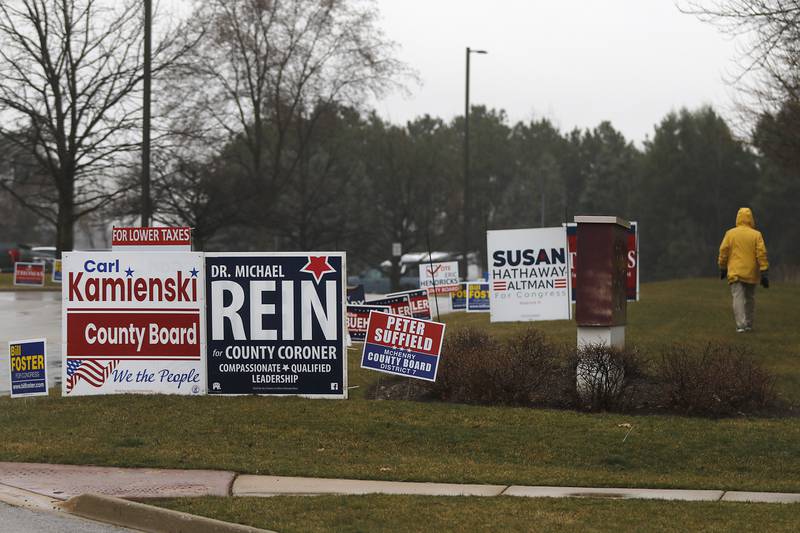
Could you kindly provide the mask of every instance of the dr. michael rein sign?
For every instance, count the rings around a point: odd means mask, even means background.
[[[370,315],[366,338],[363,349],[361,367],[386,373],[431,381],[435,382],[444,334],[445,324],[373,311]]]
[[[299,395],[330,398],[346,398],[347,387],[346,376],[345,253],[315,252],[294,253],[207,253],[206,258],[208,394],[256,394]]]

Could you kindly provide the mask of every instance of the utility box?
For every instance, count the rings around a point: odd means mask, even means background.
[[[626,281],[627,277],[627,231],[630,226],[630,222],[615,216],[576,216],[574,219],[577,224],[576,305],[576,319],[578,330],[578,347],[590,344],[603,344],[620,348],[624,348],[627,305]]]

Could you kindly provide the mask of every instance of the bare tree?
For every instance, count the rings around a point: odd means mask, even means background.
[[[774,112],[788,102],[800,102],[800,0],[691,0],[680,5],[681,10],[716,26],[722,31],[738,40],[740,55],[738,59],[739,68],[732,81],[745,95],[745,108],[759,116],[762,112]]]
[[[141,2],[133,0],[110,1],[94,0],[8,0],[0,2],[0,114],[6,124],[0,127],[0,137],[33,155],[39,174],[47,179],[54,194],[23,194],[8,179],[0,182],[1,186],[21,202],[57,227],[58,250],[72,250],[75,221],[123,195],[126,191],[115,180],[130,153],[139,149],[138,135],[135,131],[141,120],[140,94],[143,69]],[[183,55],[192,42],[186,40],[178,47],[170,37],[153,46],[153,75],[157,75]]]
[[[386,40],[377,26],[377,11],[370,0],[210,0],[198,2],[193,18],[196,33],[204,35],[184,79],[190,80],[189,90],[182,94],[193,107],[192,116],[203,115],[208,128],[203,135],[218,142],[218,153],[231,142],[238,144],[239,150],[228,150],[225,154],[253,183],[253,191],[259,191],[258,212],[267,216],[271,213],[270,204],[285,190],[308,156],[305,152],[321,113],[335,104],[363,105],[368,98],[398,85],[398,78],[410,72],[393,56],[394,44]]]

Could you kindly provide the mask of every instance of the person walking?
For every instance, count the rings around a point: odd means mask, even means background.
[[[736,218],[736,226],[726,232],[719,249],[718,263],[720,271],[720,279],[727,279],[731,289],[733,304],[733,309],[737,332],[752,331],[755,306],[755,287],[759,282],[765,289],[769,288],[767,251],[762,234],[756,229],[752,211],[745,206],[738,210]]]

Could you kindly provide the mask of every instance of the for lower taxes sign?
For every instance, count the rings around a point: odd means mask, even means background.
[[[431,381],[435,382],[444,334],[445,324],[373,311],[370,315],[362,356],[361,367],[375,370],[386,373]]]
[[[206,253],[206,261],[208,394],[252,394],[297,395],[331,398],[347,398],[346,363],[345,254],[329,252],[294,252],[290,253]]]
[[[9,352],[11,397],[17,397],[47,395],[48,391],[46,368],[46,339],[36,339],[9,341]]]
[[[203,253],[183,252],[65,252],[63,259],[64,280],[62,287],[62,396],[126,393],[202,394],[205,390],[205,331],[200,315],[204,308]]]

